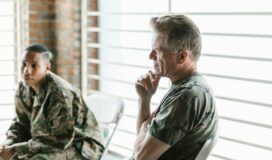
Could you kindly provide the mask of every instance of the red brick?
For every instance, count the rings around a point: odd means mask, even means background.
[[[24,38],[24,40],[27,40],[26,44],[33,43],[43,43],[51,50],[55,53],[54,60],[52,63],[52,70],[69,81],[75,85],[80,87],[81,79],[80,75],[81,73],[81,25],[80,23],[81,19],[80,13],[81,6],[81,2],[77,0],[29,0],[29,15],[23,17],[29,19],[22,19],[24,25],[22,26],[25,31],[26,32],[22,33],[28,35],[28,38]],[[89,70],[88,73],[98,73],[98,64],[92,64],[88,66]],[[97,10],[96,1],[98,0],[88,0],[88,7],[92,10]],[[96,16],[92,17],[89,17],[89,26],[96,27],[97,25],[97,17]],[[89,57],[97,58],[98,49],[90,49],[88,51]],[[97,89],[98,85],[98,81],[92,80],[90,83],[89,87],[93,89]],[[94,33],[89,35],[91,42],[97,42],[97,35],[98,34]]]

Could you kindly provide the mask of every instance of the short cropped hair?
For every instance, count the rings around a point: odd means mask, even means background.
[[[25,51],[30,52],[36,52],[42,54],[43,58],[44,58],[49,61],[52,59],[52,54],[51,52],[45,45],[37,43],[33,43],[35,44],[32,44],[25,48]]]
[[[190,50],[192,53],[190,57],[192,60],[196,61],[198,60],[201,53],[202,42],[201,37],[200,31],[196,25],[191,19],[184,15],[167,15],[159,17],[155,17],[151,19],[151,25],[154,31],[162,35],[164,43],[164,47],[169,50],[173,52],[175,52],[181,49],[188,50]]]

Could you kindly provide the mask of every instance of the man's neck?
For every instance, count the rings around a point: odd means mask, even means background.
[[[182,81],[183,80],[189,76],[195,73],[196,71],[196,65],[194,64],[190,64],[192,65],[189,65],[178,71],[177,72],[173,77],[170,77],[170,79],[172,83],[172,84],[178,81]]]
[[[33,86],[30,87],[34,90],[34,91],[36,95],[39,95],[40,91],[40,90],[45,82],[46,81],[46,77],[45,79],[46,75],[44,75],[44,76],[37,85]]]
[[[31,86],[31,87],[34,91],[36,95],[38,95],[40,91],[40,85],[36,86]]]

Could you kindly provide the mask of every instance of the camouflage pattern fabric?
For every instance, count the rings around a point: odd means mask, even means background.
[[[40,86],[39,93],[35,93],[33,89],[24,85],[20,81],[15,99],[16,116],[6,134],[7,136],[7,140],[12,140],[14,144],[20,144],[20,142],[27,142],[26,145],[19,145],[15,148],[17,155],[20,159],[74,159],[73,156],[78,157],[75,159],[88,159],[95,160],[99,159],[103,151],[101,134],[98,128],[98,124],[94,116],[85,103],[79,91],[66,81],[51,72],[49,72],[42,81]],[[67,157],[65,158],[51,158],[54,157],[62,157]]]
[[[174,83],[171,88],[165,96],[161,102],[159,106],[155,116],[152,120],[148,127],[149,133],[153,136],[167,144],[172,146],[158,159],[165,160],[194,160],[202,147],[206,140],[215,136],[217,125],[218,116],[215,107],[215,102],[214,97],[210,88],[208,84],[200,74],[195,73],[184,80]]]

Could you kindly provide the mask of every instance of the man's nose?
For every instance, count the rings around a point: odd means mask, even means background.
[[[27,66],[25,66],[23,70],[23,73],[26,75],[30,74],[31,70],[31,67]]]

